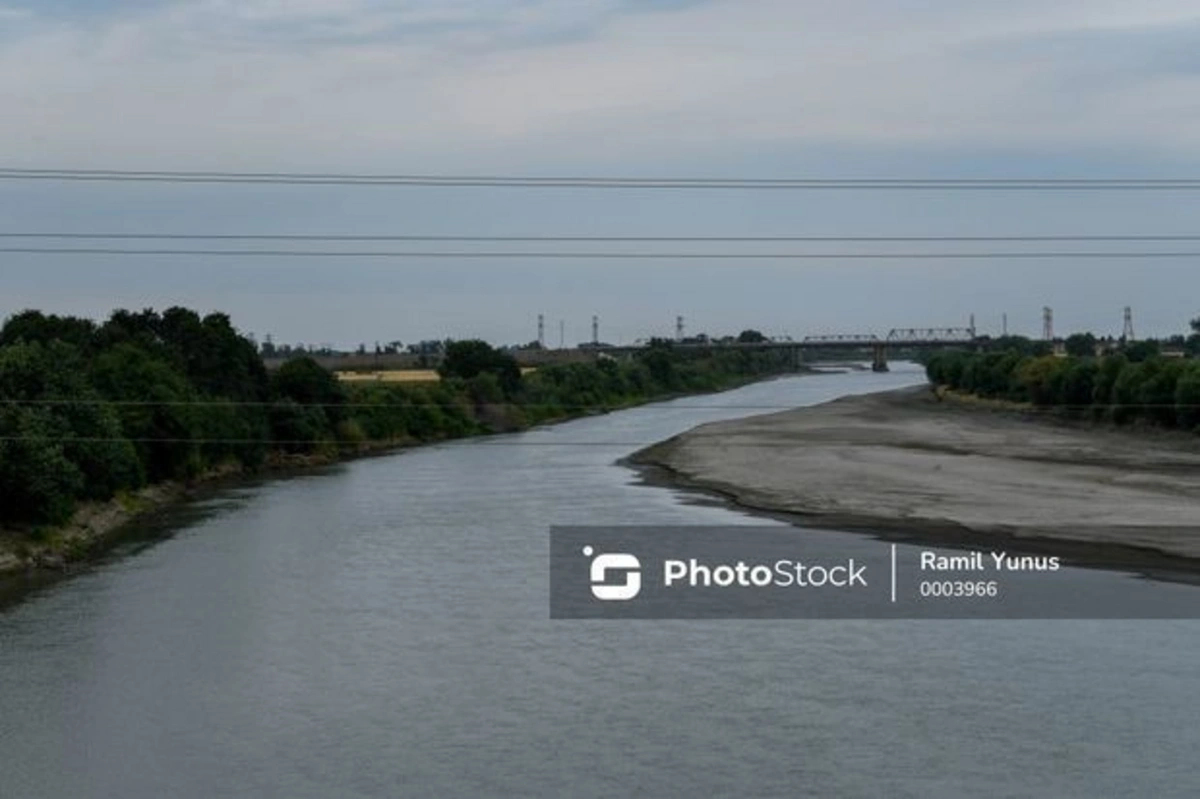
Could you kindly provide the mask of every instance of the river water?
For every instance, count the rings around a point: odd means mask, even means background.
[[[671,490],[643,485],[615,459],[697,424],[915,383],[915,369],[883,375],[860,373],[784,379],[502,437],[464,441],[349,463],[318,474],[228,491],[181,515],[169,538],[40,591],[0,614],[0,797],[128,797],[665,796],[1193,796],[1200,792],[1200,622],[862,621],[550,621],[547,604],[547,535],[551,524],[746,524],[746,515],[691,501]],[[1132,576],[1109,574],[1115,590]]]

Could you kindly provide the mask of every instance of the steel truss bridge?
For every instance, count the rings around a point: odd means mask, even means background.
[[[870,350],[872,357],[872,368],[876,371],[886,371],[889,348],[899,349],[903,348],[922,349],[971,346],[978,340],[975,327],[919,327],[915,328],[893,328],[884,338],[871,334],[841,334],[806,336],[801,343],[803,347],[813,350]]]
[[[705,341],[688,340],[672,342],[674,347],[687,350],[782,350],[790,352],[797,366],[814,355],[830,352],[870,355],[874,370],[886,371],[889,351],[918,349],[937,349],[973,346],[979,339],[973,327],[919,327],[915,328],[894,328],[885,335],[867,334],[837,334],[809,335],[798,341],[776,339],[759,342]],[[629,356],[645,350],[645,345],[629,346],[605,346],[601,345],[566,349],[520,350],[511,351],[521,365],[530,367],[591,360],[601,356],[614,357]],[[375,370],[415,368],[420,363],[436,367],[437,357],[432,355],[424,359],[412,354],[367,354],[313,356],[325,368],[336,370],[370,369]],[[285,359],[265,359],[269,369],[277,368]]]
[[[865,348],[879,344],[916,347],[972,344],[977,338],[975,329],[967,327],[933,327],[929,328],[894,328],[883,338],[873,334],[841,334],[806,336],[802,343],[812,347],[832,347],[836,348],[855,347]]]

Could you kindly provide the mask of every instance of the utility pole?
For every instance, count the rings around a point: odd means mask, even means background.
[[[1053,322],[1053,310],[1049,307],[1043,307],[1043,338],[1047,341],[1054,341]]]
[[[975,315],[976,314],[972,313],[969,318],[969,327],[970,333],[973,339],[975,336],[976,326],[975,319]]]
[[[684,337],[684,317],[680,315],[676,317],[676,341],[682,341]]]
[[[560,319],[560,345],[559,349],[565,349],[565,321]]]
[[[1007,337],[1008,333],[1008,326],[1007,313],[1002,313],[1002,336]]]
[[[594,346],[599,344],[599,318],[597,315],[593,315],[592,320],[592,343]]]
[[[1126,343],[1134,341],[1134,332],[1132,316],[1132,310],[1130,306],[1124,307],[1124,324],[1122,337]]]
[[[545,349],[545,343],[544,314],[538,314],[537,319],[537,341],[540,348]]]

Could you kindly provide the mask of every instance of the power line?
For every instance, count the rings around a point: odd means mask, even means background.
[[[145,256],[168,257],[191,256],[214,257],[269,257],[399,259],[404,258],[513,259],[686,260],[967,260],[992,259],[1112,259],[1116,258],[1167,259],[1200,258],[1200,251],[1067,251],[889,252],[773,252],[695,252],[691,253],[669,252],[522,251],[422,251],[254,249],[155,248],[147,249],[105,247],[0,247],[0,254],[106,256]]]
[[[749,404],[675,405],[663,400],[628,406],[582,405],[566,405],[555,403],[484,403],[485,407],[522,409],[605,410],[613,412],[632,410],[662,410],[666,411],[687,410],[701,411],[712,410],[802,410],[806,407],[793,404]],[[0,405],[19,406],[94,406],[139,407],[273,407],[278,403],[269,401],[137,400],[65,399],[0,399]],[[1181,403],[1094,403],[1090,404],[1059,404],[1042,407],[1019,407],[1010,409],[1016,413],[1038,413],[1061,410],[1089,410],[1108,411],[1121,409],[1174,408],[1200,408],[1200,404]],[[351,409],[376,408],[447,408],[449,404],[432,402],[411,403],[405,402],[351,402],[341,403],[293,402],[288,407],[338,408]]]
[[[20,435],[16,436],[0,436],[0,442],[130,443],[251,445],[275,446],[280,445],[338,445],[354,447],[356,443],[335,439],[307,440],[303,439],[207,438],[137,437],[55,436]],[[569,441],[489,440],[487,434],[433,440],[395,439],[368,440],[362,443],[402,446],[410,443],[415,446],[469,440],[476,446],[505,447],[622,447],[645,448],[649,443],[642,441]],[[734,446],[772,447],[776,446],[795,448],[794,444],[787,442],[711,442],[716,446],[723,448]]]
[[[0,239],[30,239],[164,241],[290,241],[313,242],[499,242],[522,243],[534,242],[627,243],[661,242],[666,243],[750,243],[763,242],[864,243],[946,243],[1113,242],[1183,242],[1200,241],[1200,234],[1019,234],[986,236],[980,235],[861,235],[831,236],[827,235],[689,236],[511,235],[337,234],[221,234],[82,232],[0,232]]]
[[[19,406],[102,406],[125,407],[274,407],[279,403],[275,401],[194,400],[115,400],[84,398],[80,399],[64,398],[40,398],[36,399],[0,399],[0,405]],[[660,402],[652,402],[629,406],[590,404],[568,405],[556,403],[484,403],[485,406],[525,409],[604,410],[643,410],[647,409],[676,410],[787,410],[797,408],[794,404],[773,405],[767,404],[677,405]],[[451,404],[432,402],[292,402],[292,406],[323,408],[445,408]],[[378,385],[369,381],[364,381],[365,387]]]
[[[759,178],[661,177],[533,176],[332,173],[151,170],[46,169],[0,167],[0,180],[250,184],[372,186],[538,188],[620,189],[815,190],[946,190],[1027,191],[1060,190],[1080,191],[1145,190],[1200,190],[1200,179],[1182,178],[887,178]]]
[[[302,439],[206,438],[113,437],[73,436],[27,436],[0,436],[0,442],[132,443],[247,445],[298,445],[325,446],[340,445],[354,448],[358,444],[337,439],[306,440]],[[362,443],[402,447],[409,444],[413,446],[445,443],[471,441],[474,446],[497,447],[617,447],[644,448],[651,445],[644,441],[519,441],[512,440],[488,441],[489,436],[484,434],[433,440],[395,439],[369,440]],[[724,448],[741,446],[795,448],[795,444],[788,442],[714,442],[710,445]],[[709,446],[707,442],[689,442],[689,446]]]
[[[296,445],[357,447],[356,443],[335,439],[291,439],[135,437],[10,435],[0,437],[0,442],[116,443],[168,444],[263,445],[267,446]],[[434,440],[406,439],[385,439],[367,440],[363,444],[399,447],[411,447],[458,442],[470,442],[472,446],[512,448],[531,447],[616,447],[640,449],[650,446],[653,442],[639,441],[518,440],[510,438],[497,439],[486,434]],[[688,447],[712,447],[724,450],[738,448],[767,449],[798,449],[796,442],[782,441],[732,441],[699,439],[686,442]],[[1140,406],[1120,406],[1126,410]],[[952,452],[954,448],[948,448],[944,451]]]

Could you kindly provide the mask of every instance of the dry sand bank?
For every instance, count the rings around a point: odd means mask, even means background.
[[[807,524],[926,536],[1023,538],[1149,549],[1177,558],[1200,558],[1200,439],[1177,433],[1099,429],[973,407],[954,400],[938,401],[926,387],[843,399],[815,407],[702,426],[635,454],[632,463],[664,469],[674,483],[720,493],[747,508],[804,516]]]

